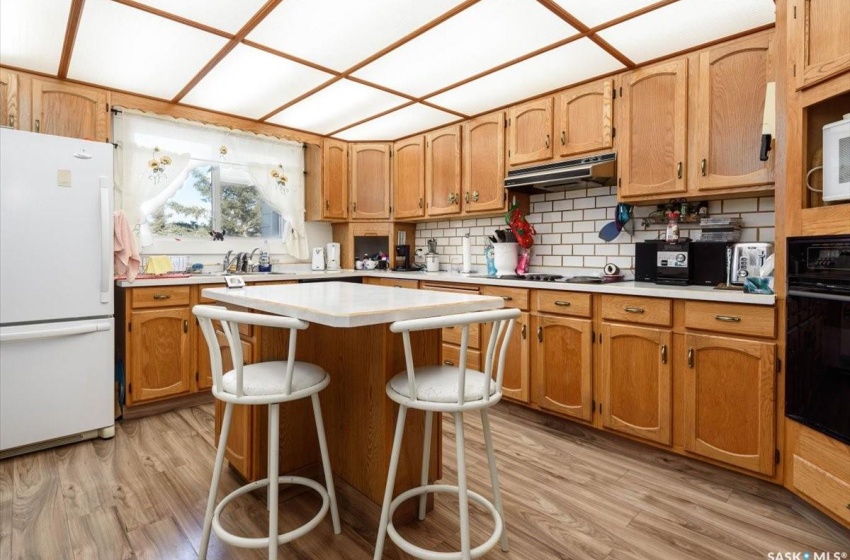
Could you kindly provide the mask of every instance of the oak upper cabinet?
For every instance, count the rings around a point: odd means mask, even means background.
[[[463,179],[464,213],[487,212],[504,208],[505,202],[504,178],[505,174],[505,113],[499,112],[466,121],[463,125]]]
[[[601,408],[603,426],[620,432],[667,445],[672,443],[672,335],[669,329],[607,323],[602,323],[600,340],[602,369]]]
[[[708,335],[686,334],[684,363],[680,366],[683,373],[684,407],[684,447],[687,451],[766,475],[773,475],[775,466],[775,343],[764,342]]]
[[[619,141],[620,160],[618,165],[620,174],[619,196],[623,199],[662,195],[666,197],[687,191],[686,173],[688,61],[684,58],[634,71],[623,78],[623,94],[619,104],[621,137]]]
[[[322,218],[329,220],[345,220],[348,216],[348,192],[349,186],[348,161],[348,143],[326,138],[323,143],[322,206]]]
[[[592,419],[592,320],[548,315],[536,315],[536,346],[532,374],[537,390],[537,404],[543,409],[588,421]]]
[[[508,111],[508,164],[512,167],[553,158],[552,136],[553,130],[553,97],[547,97],[511,107]]]
[[[32,131],[36,132],[103,142],[109,140],[107,96],[105,91],[79,85],[32,79]]]
[[[793,51],[795,59],[794,70],[797,89],[804,88],[845,71],[850,70],[850,12],[847,8],[847,0],[794,0],[789,2],[789,24],[794,38],[788,49],[797,48]]]
[[[373,144],[351,144],[351,219],[390,219],[391,168],[390,162],[391,156],[391,144],[375,143]]]
[[[425,216],[425,205],[424,201],[425,193],[425,145],[424,136],[420,135],[414,137],[398,141],[394,145],[393,168],[394,172],[393,189],[393,215],[395,219],[419,218]]]
[[[772,33],[762,33],[702,51],[691,59],[696,65],[691,76],[695,106],[695,120],[689,126],[692,150],[690,160],[691,190],[703,191],[770,184],[774,181],[773,172],[776,149],[769,151],[767,161],[759,160],[766,86],[773,79],[772,56]]]
[[[0,69],[0,126],[7,126],[13,128],[20,128],[18,104],[18,74],[4,69]]]
[[[429,133],[425,135],[425,179],[426,207],[428,216],[439,216],[459,213],[461,209],[462,176],[461,171],[461,125],[454,125]]]
[[[556,119],[555,140],[559,157],[568,156],[612,148],[613,144],[613,80],[609,79],[570,89],[557,95],[555,102]]]

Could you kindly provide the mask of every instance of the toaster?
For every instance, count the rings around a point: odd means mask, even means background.
[[[775,251],[772,243],[766,243],[753,242],[749,243],[738,243],[734,244],[732,257],[729,284],[743,285],[747,277],[758,277],[761,268],[765,263],[766,259]]]

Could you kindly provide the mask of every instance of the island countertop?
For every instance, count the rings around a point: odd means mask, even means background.
[[[358,284],[332,281],[319,283],[268,285],[258,284],[236,289],[222,288],[203,288],[203,296],[218,301],[270,313],[292,317],[333,327],[355,327],[388,323],[396,321],[502,308],[505,302],[499,297],[462,294]]]

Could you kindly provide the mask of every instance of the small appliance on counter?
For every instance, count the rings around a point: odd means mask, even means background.
[[[750,243],[737,243],[733,246],[733,250],[730,273],[729,283],[743,286],[747,277],[758,277],[761,269],[768,257],[774,253],[774,248],[772,243],[766,243],[752,242]]]
[[[726,282],[728,277],[727,264],[727,251],[731,251],[732,243],[699,240],[691,244],[691,253],[692,267],[691,284],[703,286],[717,286]]]
[[[640,243],[635,243],[635,281],[640,282],[656,282],[657,264],[656,260],[658,248],[663,242],[660,240],[647,240]]]
[[[428,248],[428,252],[425,256],[426,264],[426,272],[439,272],[440,268],[439,255],[437,252],[437,240],[432,238],[427,241]]]
[[[326,269],[329,271],[340,271],[340,243],[328,243],[326,246]]]
[[[311,252],[312,257],[311,266],[311,270],[316,271],[325,271],[325,252],[323,247],[314,247]]]
[[[410,255],[410,245],[396,245],[395,250],[395,264],[394,271],[407,271],[414,270],[411,268]]]
[[[850,113],[846,113],[842,120],[823,126],[823,201],[828,202],[836,202],[850,199]]]
[[[691,242],[680,240],[674,243],[663,243],[658,245],[656,256],[656,284],[685,285],[690,284],[692,271],[691,258]]]

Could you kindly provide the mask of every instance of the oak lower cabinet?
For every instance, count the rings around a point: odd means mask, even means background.
[[[672,444],[672,333],[670,329],[609,323],[605,322],[601,326],[600,349],[602,378],[600,393],[600,405],[603,427],[666,445]]]
[[[592,420],[592,373],[593,369],[592,356],[593,345],[592,341],[593,325],[590,319],[539,314],[535,315],[536,337],[532,374],[537,390],[536,402],[540,408],[587,421]]]
[[[350,144],[350,160],[351,174],[350,178],[351,214],[351,219],[390,219],[391,163],[391,145],[383,143],[373,144]]]
[[[786,476],[786,485],[850,528],[850,446],[788,419],[786,424],[790,451],[790,476]]]
[[[788,5],[789,14],[788,21],[791,34],[789,50],[794,58],[793,72],[797,89],[806,88],[850,69],[850,14],[845,0],[789,0]]]
[[[127,385],[126,402],[127,406],[173,397],[191,392],[194,373],[193,356],[194,319],[190,311],[190,286],[166,286],[161,288],[154,287],[136,288],[123,291],[118,304],[123,303],[126,328],[124,342],[119,350],[123,355],[126,366]]]
[[[462,184],[461,161],[461,125],[455,125],[425,134],[425,182],[426,212],[429,217],[459,214],[462,210],[461,199]]]
[[[42,133],[103,142],[109,142],[109,120],[108,95],[106,91],[76,84],[32,78],[32,122],[30,131]]]
[[[553,131],[553,98],[549,96],[510,107],[508,111],[508,166],[513,167],[551,159],[553,155],[552,135]]]
[[[408,219],[425,217],[425,136],[419,135],[414,137],[396,141],[394,145],[393,164],[393,215],[395,219]]]
[[[323,140],[322,156],[322,205],[321,215],[324,220],[345,220],[348,216],[349,177],[348,172],[348,143],[327,138]]]
[[[683,363],[677,365],[682,371],[684,399],[684,447],[686,451],[762,474],[773,475],[775,468],[775,436],[776,414],[775,398],[776,380],[775,359],[776,345],[772,342],[765,342],[711,335],[685,334]]]
[[[462,156],[463,178],[463,205],[465,214],[473,214],[505,209],[506,203],[506,192],[504,187],[505,167],[505,113],[498,112],[466,121],[463,125],[463,147]]]
[[[529,403],[531,399],[530,387],[531,317],[529,311],[529,290],[518,288],[505,288],[490,286],[482,286],[480,290],[481,295],[501,297],[505,302],[505,307],[517,308],[522,311],[507,342],[502,391],[504,397],[523,403]],[[481,346],[482,353],[486,353],[492,333],[492,327],[488,324],[483,327]],[[502,347],[497,347],[495,351],[496,358]]]
[[[13,128],[19,128],[20,123],[18,107],[18,84],[19,78],[18,74],[4,69],[0,69],[0,126],[7,126]]]

